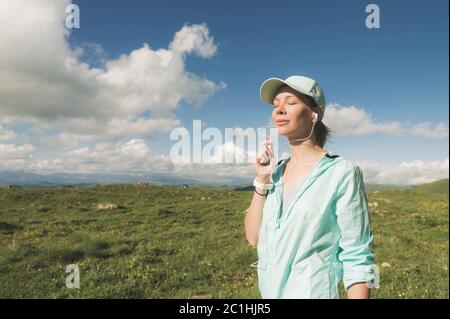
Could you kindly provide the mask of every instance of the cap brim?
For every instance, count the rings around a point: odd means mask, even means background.
[[[288,85],[284,80],[277,78],[270,78],[266,80],[265,80],[261,86],[260,89],[260,98],[265,102],[269,104],[273,104],[273,101],[275,97],[275,94],[280,87],[285,84]]]
[[[311,95],[281,79],[277,78],[270,78],[266,80],[265,80],[261,86],[260,89],[260,96],[263,101],[269,104],[273,105],[273,100],[274,102],[275,95],[278,90],[282,85],[286,85],[293,89],[294,90],[302,94],[309,96],[311,96]]]

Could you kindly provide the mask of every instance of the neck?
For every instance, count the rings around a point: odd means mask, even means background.
[[[322,156],[326,151],[312,140],[310,139],[303,141],[295,141],[295,138],[291,143],[290,141],[291,156],[290,160],[292,165],[301,164],[306,164],[309,162],[315,162],[318,156]]]

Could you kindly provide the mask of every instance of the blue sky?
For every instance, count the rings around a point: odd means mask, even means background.
[[[325,91],[328,102],[357,106],[366,110],[378,121],[443,122],[448,125],[448,1],[377,1],[381,15],[381,29],[369,29],[365,28],[365,8],[369,1],[288,1],[282,5],[276,5],[271,1],[194,1],[190,2],[178,1],[151,2],[147,1],[93,1],[77,0],[81,13],[81,28],[72,32],[71,39],[77,42],[95,42],[101,44],[112,58],[140,47],[145,41],[154,49],[167,47],[173,36],[184,24],[206,23],[219,48],[217,54],[208,60],[190,55],[186,60],[186,70],[216,82],[225,81],[227,89],[211,97],[198,112],[186,104],[176,113],[187,127],[195,119],[203,119],[207,126],[222,128],[238,125],[244,128],[266,125],[271,109],[259,100],[258,89],[263,80],[272,76],[284,78],[293,74],[303,74],[317,79]],[[410,159],[438,160],[448,156],[448,138],[435,141],[425,138],[395,137],[378,134],[369,134],[364,136],[335,138],[329,148],[336,149],[355,159],[369,159],[387,163],[393,163]],[[167,136],[160,136],[157,140],[158,149],[168,152]]]
[[[391,183],[418,183],[448,176],[448,67],[448,1],[379,1],[381,29],[369,29],[365,26],[367,1],[286,1],[279,5],[271,1],[174,1],[72,0],[80,9],[80,28],[68,31],[64,25],[68,0],[30,2],[25,0],[5,0],[3,9],[9,13],[0,21],[0,42],[9,49],[0,51],[0,169],[19,169],[35,171],[99,171],[158,170],[182,173],[187,169],[174,167],[167,158],[174,142],[169,140],[170,130],[181,125],[191,131],[193,120],[203,120],[205,127],[215,127],[223,131],[229,127],[254,128],[268,125],[272,108],[259,99],[259,86],[268,77],[286,78],[291,75],[305,75],[317,80],[325,93],[327,101],[324,122],[334,130],[331,141],[324,147],[360,164],[369,181]],[[199,171],[191,170],[191,175],[210,175],[214,170],[203,168]],[[242,173],[239,167],[221,174],[237,175]],[[201,105],[195,106],[187,102],[203,98]],[[191,39],[198,41],[190,47],[182,47]],[[127,116],[138,116],[136,122]],[[285,144],[281,151],[289,150]],[[154,115],[165,110],[166,114]]]

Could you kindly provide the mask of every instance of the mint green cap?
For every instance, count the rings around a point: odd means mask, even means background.
[[[324,93],[316,81],[313,79],[303,76],[294,75],[289,77],[285,80],[277,78],[270,78],[264,81],[260,88],[260,96],[263,101],[267,103],[272,105],[275,97],[276,93],[281,86],[285,84],[300,93],[309,96],[314,99],[317,105],[322,107],[325,111],[326,102]]]

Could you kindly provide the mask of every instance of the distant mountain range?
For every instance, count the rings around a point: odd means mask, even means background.
[[[26,187],[48,187],[70,185],[81,186],[85,185],[98,184],[121,183],[149,182],[157,184],[189,184],[196,183],[196,180],[163,174],[134,175],[118,174],[91,174],[69,173],[52,173],[47,175],[43,175],[29,172],[19,171],[0,171],[0,184],[11,184]]]
[[[146,183],[166,185],[179,185],[186,184],[194,186],[235,187],[249,183],[247,178],[240,177],[236,178],[229,178],[219,177],[215,179],[211,177],[208,181],[191,177],[181,177],[173,174],[161,173],[151,173],[138,175],[99,173],[52,173],[46,175],[23,171],[0,171],[0,185],[4,184],[15,185],[23,187],[44,187],[75,186],[87,186],[95,184],[130,183],[146,182]]]

